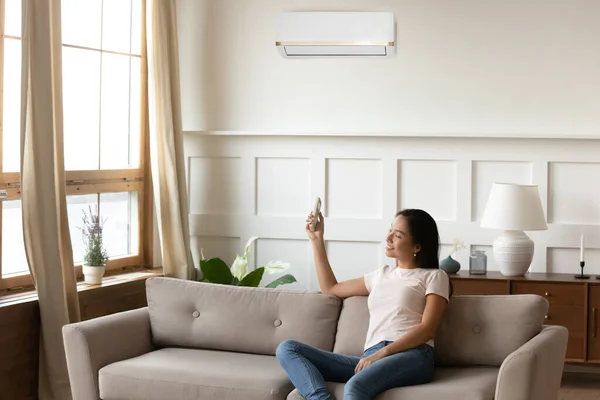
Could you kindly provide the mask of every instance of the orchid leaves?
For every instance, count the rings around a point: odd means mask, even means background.
[[[248,272],[248,262],[249,252],[252,245],[259,237],[251,237],[245,246],[243,255],[236,254],[236,257],[230,269],[222,259],[218,258],[205,259],[201,249],[201,255],[200,268],[204,277],[203,281],[219,284],[252,287],[258,287],[265,273],[270,274],[275,274],[284,272],[290,267],[289,263],[281,261],[271,261],[266,265]],[[290,274],[286,274],[265,286],[269,288],[274,288],[281,285],[296,282],[295,277]]]

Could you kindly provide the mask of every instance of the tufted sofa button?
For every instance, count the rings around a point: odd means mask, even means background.
[[[472,327],[474,328],[472,329],[475,334],[479,334],[481,332],[481,328],[478,326],[474,326],[476,327]]]
[[[274,326],[278,327],[281,326],[282,322],[281,320],[277,319],[274,322]]]
[[[197,311],[194,311],[192,314],[192,315],[194,318],[198,318],[200,315],[201,314]]]

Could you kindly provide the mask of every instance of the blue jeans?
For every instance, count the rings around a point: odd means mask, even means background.
[[[344,390],[344,400],[362,400],[373,399],[379,394],[389,389],[404,386],[428,383],[433,379],[434,371],[434,357],[433,348],[426,344],[382,358],[356,374],[354,371],[360,359],[369,356],[392,342],[386,341],[380,342],[365,351],[362,357],[342,355],[318,349],[294,340],[287,340],[279,344],[276,353],[277,359],[288,375],[292,383],[306,400],[336,400],[327,389],[326,381],[346,383]]]

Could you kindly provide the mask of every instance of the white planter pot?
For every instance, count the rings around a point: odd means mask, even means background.
[[[105,272],[105,266],[92,266],[82,265],[82,269],[84,276],[84,282],[87,284],[101,284],[103,276]]]

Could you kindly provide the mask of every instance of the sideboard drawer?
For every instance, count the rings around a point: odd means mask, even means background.
[[[555,304],[550,304],[549,309],[544,324],[549,325],[560,325],[566,327],[569,331],[569,333],[566,357],[570,359],[583,359],[585,352],[584,342],[585,332],[585,311],[584,307],[559,305]]]
[[[499,280],[488,280],[490,281],[471,279],[453,279],[452,282],[454,290],[454,295],[509,295],[509,285],[507,281]]]
[[[583,307],[575,306],[568,306],[552,304],[549,307],[544,323],[548,325],[559,325],[567,327],[571,332],[584,332],[585,328],[585,311]]]
[[[516,281],[512,281],[512,294],[536,294],[545,297],[551,305],[553,304],[569,306],[583,306],[585,302],[585,288],[583,284],[534,282]]]

